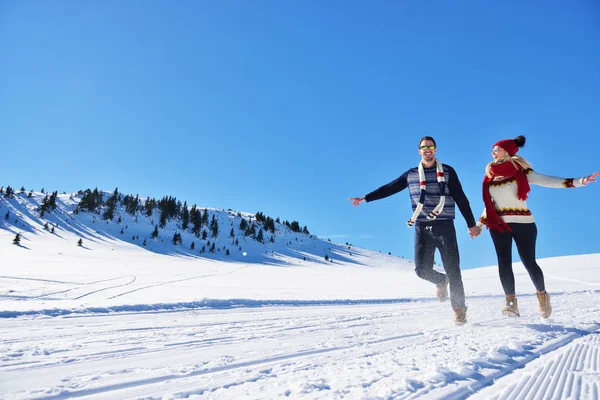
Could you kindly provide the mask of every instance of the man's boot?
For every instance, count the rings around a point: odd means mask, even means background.
[[[436,285],[437,289],[437,297],[440,302],[443,302],[447,300],[448,296],[448,286],[449,282],[447,276],[444,276],[444,281],[441,285]]]
[[[466,315],[467,310],[467,306],[462,306],[464,307],[455,307],[453,308],[455,316],[455,321],[456,325],[463,325],[467,322]]]
[[[539,308],[540,316],[543,318],[547,318],[551,315],[552,309],[550,302],[550,296],[545,290],[541,292],[537,290],[537,296],[539,304]]]
[[[506,305],[504,309],[502,310],[502,314],[511,317],[520,317],[520,313],[519,313],[517,300],[515,294],[508,294],[510,295],[506,295]]]

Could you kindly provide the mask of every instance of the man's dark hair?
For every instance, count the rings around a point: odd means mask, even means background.
[[[434,138],[430,136],[426,136],[424,137],[419,141],[418,146],[420,147],[422,142],[426,140],[430,140],[431,141],[437,146],[436,142]]]

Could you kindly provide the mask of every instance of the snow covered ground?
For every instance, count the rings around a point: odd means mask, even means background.
[[[514,264],[521,317],[513,320],[500,314],[504,301],[495,266],[463,271],[468,307],[468,324],[456,327],[449,303],[435,300],[435,287],[415,277],[411,260],[363,249],[345,247],[316,239],[313,246],[333,246],[334,262],[326,262],[298,245],[293,255],[283,244],[271,248],[271,262],[262,256],[245,263],[242,255],[232,260],[148,250],[140,245],[106,236],[94,240],[87,236],[82,247],[75,245],[80,232],[59,229],[52,235],[20,213],[27,226],[21,246],[12,245],[14,226],[3,225],[0,235],[0,399],[156,399],[187,398],[210,399],[466,399],[599,399],[600,389],[600,253],[538,260],[544,271],[554,310],[550,320],[539,319],[535,291],[522,265]]]

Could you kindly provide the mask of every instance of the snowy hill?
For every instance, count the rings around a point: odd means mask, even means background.
[[[239,212],[209,207],[190,207],[171,197],[166,197],[161,200],[151,199],[141,200],[136,196],[122,195],[116,189],[114,193],[88,190],[70,194],[29,192],[17,192],[7,198],[5,189],[0,195],[0,228],[13,234],[19,233],[24,236],[23,246],[35,246],[34,242],[52,233],[57,239],[76,242],[81,238],[85,247],[94,243],[131,244],[155,253],[220,260],[273,263],[282,264],[282,257],[301,259],[324,259],[325,255],[335,258],[343,257],[350,252],[340,246],[329,243],[310,235],[306,226],[301,229],[298,221],[276,221],[262,213]],[[194,232],[194,209],[198,209],[198,229]],[[112,196],[116,196],[114,209],[107,218]],[[99,196],[97,203],[90,206],[88,199]],[[53,194],[55,194],[54,207],[43,204],[51,202]],[[155,228],[158,236],[152,237]],[[176,235],[181,237],[175,244]],[[265,219],[271,219],[270,224]]]

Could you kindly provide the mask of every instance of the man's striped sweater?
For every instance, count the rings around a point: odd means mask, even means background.
[[[455,216],[455,203],[458,207],[465,219],[468,227],[474,227],[476,223],[469,203],[455,170],[450,165],[442,164],[446,181],[445,204],[443,211],[435,220],[454,220]],[[369,202],[385,198],[401,191],[408,187],[413,211],[415,210],[419,200],[420,194],[420,182],[418,168],[414,167],[405,172],[400,176],[391,182],[373,191],[365,196],[365,200]],[[428,168],[424,168],[426,182],[426,193],[424,205],[421,213],[417,219],[416,223],[427,221],[426,215],[432,211],[439,202],[441,195],[436,175],[437,170],[435,166]]]

